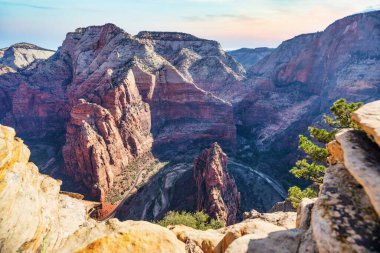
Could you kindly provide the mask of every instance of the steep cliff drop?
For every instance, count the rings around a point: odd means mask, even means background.
[[[104,222],[95,222],[86,215],[97,203],[85,201],[70,196],[79,196],[73,193],[60,193],[60,181],[39,173],[37,167],[28,161],[30,152],[20,139],[15,137],[15,131],[11,128],[0,125],[0,252],[171,252],[204,253],[283,252],[300,253],[333,252],[377,252],[379,248],[380,212],[378,183],[380,176],[380,147],[377,142],[380,137],[380,101],[364,105],[354,113],[354,119],[365,131],[346,129],[336,135],[336,140],[328,144],[331,164],[326,173],[318,198],[312,200],[304,199],[296,212],[259,213],[254,210],[244,215],[245,221],[217,230],[200,231],[181,225],[162,227],[145,221],[128,221],[120,222],[114,219]],[[225,168],[226,158],[220,148],[215,143],[212,149],[204,150],[195,164],[201,167],[205,164],[209,167]],[[208,163],[204,161],[217,161]]]
[[[204,149],[194,162],[194,176],[196,184],[197,192],[196,196],[197,210],[206,212],[213,218],[224,221],[228,225],[236,223],[237,219],[237,215],[240,207],[240,194],[237,189],[234,179],[228,174],[227,167],[227,156],[223,152],[220,146],[216,143],[213,143],[209,149]]]

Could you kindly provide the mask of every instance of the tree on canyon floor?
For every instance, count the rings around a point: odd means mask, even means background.
[[[205,213],[201,212],[197,212],[193,213],[183,211],[181,212],[173,211],[169,211],[162,220],[161,220],[156,223],[166,228],[168,225],[183,225],[197,229],[201,230],[214,229],[218,229],[225,226],[224,222],[214,219],[210,219],[209,215]]]
[[[324,121],[328,126],[330,130],[310,126],[308,129],[312,140],[303,135],[299,135],[299,144],[298,148],[305,152],[306,158],[297,161],[294,167],[290,171],[296,178],[307,180],[312,182],[312,185],[303,190],[297,186],[290,187],[288,191],[288,199],[296,209],[303,198],[313,198],[317,196],[317,191],[316,191],[323,182],[323,178],[326,170],[328,153],[326,148],[321,146],[335,139],[335,135],[340,129],[347,128],[359,129],[358,125],[351,120],[351,113],[358,109],[363,104],[362,102],[352,103],[347,103],[345,99],[341,98],[334,102],[330,110],[334,116],[324,116]]]

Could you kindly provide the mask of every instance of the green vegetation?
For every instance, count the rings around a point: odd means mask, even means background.
[[[295,166],[290,171],[296,178],[307,180],[312,182],[314,186],[318,187],[322,184],[324,175],[326,170],[328,154],[326,148],[320,146],[334,140],[335,136],[339,129],[348,128],[360,129],[351,118],[351,113],[358,109],[362,104],[362,102],[354,103],[346,103],[346,99],[342,99],[337,100],[330,109],[334,117],[324,116],[324,122],[328,125],[330,130],[313,127],[308,128],[311,138],[314,138],[315,143],[307,137],[303,135],[299,135],[299,144],[298,148],[304,152],[306,156],[304,159],[297,161]],[[292,202],[293,207],[297,208],[302,198],[312,198],[317,196],[317,192],[310,188],[302,190],[297,186],[289,187],[288,194],[288,200]]]
[[[157,224],[162,225],[160,226],[166,227],[169,225],[180,225],[180,224],[197,229],[201,230],[214,229],[218,229],[225,226],[224,222],[216,220],[217,219],[210,219],[210,217],[206,214],[202,212],[198,212],[192,213],[183,211],[181,212],[173,211],[169,211],[162,220],[158,221]]]

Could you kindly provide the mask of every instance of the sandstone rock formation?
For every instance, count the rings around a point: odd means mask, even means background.
[[[208,149],[203,150],[196,160],[194,162],[194,176],[196,184],[197,192],[196,196],[197,210],[206,212],[213,218],[224,221],[227,225],[234,224],[237,220],[237,216],[240,206],[240,194],[237,189],[234,179],[228,174],[227,167],[227,156],[223,152],[220,146],[216,142]]]
[[[233,57],[238,62],[243,65],[243,66],[246,70],[247,71],[254,65],[262,59],[267,56],[274,51],[274,48],[260,47],[258,48],[253,48],[255,49],[247,48],[243,48],[235,50],[230,51],[226,52]]]
[[[239,82],[243,79],[245,72],[244,68],[238,63],[228,54],[223,50],[218,42],[209,40],[201,39],[189,34],[181,33],[157,32],[151,32],[145,31],[139,33],[136,37],[153,47],[155,51],[167,60],[188,80],[192,82],[202,89],[226,100],[232,100],[243,88]]]
[[[356,111],[352,114],[352,119],[359,125],[361,129],[365,130],[369,137],[373,140],[380,146],[380,127],[379,123],[380,115],[380,101],[374,101],[376,102],[369,103],[363,106]]]
[[[113,24],[78,29],[74,32],[68,34],[62,46],[54,55],[45,61],[38,62],[32,67],[13,73],[4,69],[4,73],[0,77],[0,100],[4,106],[0,108],[0,121],[15,127],[21,135],[27,138],[59,138],[66,137],[63,153],[65,171],[77,181],[86,186],[92,197],[103,200],[107,199],[110,191],[114,184],[120,184],[116,179],[131,162],[139,160],[143,155],[152,151],[159,154],[170,154],[187,151],[190,147],[196,148],[217,140],[228,147],[234,148],[236,139],[233,118],[232,105],[206,92],[184,77],[175,67],[156,51],[151,42],[130,35]],[[140,172],[134,169],[123,184],[127,186],[133,185],[133,177]],[[61,142],[57,142],[58,150],[62,147]],[[232,63],[237,63],[226,56]],[[187,136],[192,136],[191,142]]]
[[[380,168],[380,146],[369,137],[376,133],[372,128],[365,133],[357,130],[345,130],[336,135],[336,140],[328,145],[332,163],[327,170],[318,198],[311,200],[303,199],[297,212],[260,213],[253,210],[244,215],[246,219],[239,223],[216,230],[200,231],[180,225],[165,228],[147,222],[135,221],[120,222],[114,219],[105,222],[95,223],[87,217],[87,210],[95,204],[71,197],[77,194],[59,194],[60,182],[39,173],[37,167],[28,161],[30,152],[20,139],[16,138],[14,130],[0,125],[0,214],[0,251],[9,252],[42,252],[46,251],[63,252],[123,252],[127,251],[138,252],[185,252],[194,253],[211,252],[215,253],[266,252],[378,252],[379,246],[380,217],[378,211],[378,191],[376,182],[380,179],[378,172]],[[195,167],[208,168],[220,168],[219,172],[225,172],[226,158],[218,145],[214,144],[211,149],[205,150],[195,162]],[[367,111],[362,109],[355,112],[359,125],[367,122],[368,118],[357,116]],[[228,177],[225,173],[214,174],[214,179]],[[378,124],[379,120],[374,116],[370,121]],[[206,178],[210,170],[203,169]],[[363,106],[372,108],[373,103]]]
[[[30,151],[21,139],[15,137],[15,131],[11,128],[0,125],[0,236],[0,252],[52,252],[62,240],[74,232],[80,227],[89,225],[92,221],[88,219],[87,212],[88,205],[84,202],[59,193],[61,182],[54,179],[46,175],[39,174],[38,169],[34,164],[29,162]]]
[[[88,217],[89,208],[95,207],[93,203],[70,197],[69,195],[77,197],[76,193],[68,193],[60,194],[60,182],[46,175],[40,174],[37,167],[32,163],[28,162],[30,152],[21,139],[15,137],[15,131],[11,128],[0,125],[0,252],[7,252],[135,252],[185,252],[184,245],[181,241],[177,240],[174,234],[167,229],[150,223],[138,221],[127,221],[122,223],[116,220],[111,220],[104,223],[97,223]]]
[[[215,42],[180,33],[146,32],[133,36],[112,24],[82,28],[68,34],[61,48],[47,60],[42,59],[31,62],[34,56],[20,65],[28,64],[23,68],[16,68],[0,63],[0,122],[14,127],[29,144],[42,139],[55,144],[53,150],[61,150],[65,143],[63,162],[56,162],[54,171],[65,171],[88,189],[92,196],[103,200],[109,198],[110,189],[116,185],[133,186],[133,179],[139,172],[137,168],[126,173],[124,169],[152,150],[158,158],[170,160],[177,153],[192,154],[216,141],[227,151],[238,151],[237,155],[246,163],[280,181],[281,187],[286,188],[292,179],[287,171],[296,158],[297,135],[304,132],[311,123],[319,123],[323,114],[328,112],[328,108],[335,99],[344,97],[351,101],[371,101],[380,97],[378,92],[379,74],[379,10],[347,17],[337,21],[319,33],[301,35],[284,42],[269,55],[263,58],[247,71]],[[265,193],[261,197],[243,198],[251,203],[254,198],[257,202],[257,209],[261,211],[267,210],[275,203],[284,199],[282,195],[272,194],[273,190],[262,189]],[[42,169],[53,159],[61,161],[61,154],[46,157]],[[7,49],[0,51],[4,62]],[[261,183],[258,179],[254,186],[260,188]],[[23,44],[19,47],[22,52],[27,45]],[[125,172],[125,181],[119,180]]]
[[[253,217],[240,223],[217,230],[210,229],[206,231],[200,231],[181,225],[171,226],[167,227],[177,236],[177,238],[186,244],[186,249],[188,253],[202,253],[245,252],[249,252],[246,247],[244,248],[239,241],[248,237],[255,239],[265,238],[272,233],[277,232],[285,232],[295,227],[295,213],[285,213],[279,212],[275,214],[260,214],[260,216]],[[298,244],[291,240],[287,240],[288,244],[293,243],[293,248],[296,248]],[[261,247],[257,247],[258,252],[268,252],[266,248],[261,251]],[[269,249],[277,248],[276,245]],[[301,234],[298,230],[298,235]],[[248,246],[249,242],[245,245]]]
[[[61,246],[57,251],[62,253],[81,252],[96,252],[100,253],[105,252],[113,252],[117,253],[128,252],[148,252],[167,253],[165,252],[181,253],[185,253],[185,245],[181,241],[177,240],[174,234],[167,229],[157,225],[142,221],[130,221],[120,222],[114,218],[104,223],[98,223],[95,227],[89,228],[82,228],[70,236]]]

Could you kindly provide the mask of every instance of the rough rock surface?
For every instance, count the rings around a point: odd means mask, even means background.
[[[52,50],[44,49],[32,44],[26,43],[17,43],[5,49],[2,49],[0,53],[0,64],[16,69],[20,68],[24,68],[30,65],[36,60],[43,60],[47,59],[52,56],[55,52]]]
[[[277,211],[288,212],[295,211],[295,210],[290,201],[285,200],[285,201],[278,202],[268,211],[271,212],[279,212]]]
[[[248,70],[254,65],[262,59],[271,53],[275,49],[273,48],[261,47],[259,48],[253,48],[255,49],[247,48],[243,48],[226,52],[230,55],[238,62],[243,65],[243,67],[247,70]]]
[[[367,252],[375,252],[380,248],[379,241],[380,221],[378,216],[373,208],[369,199],[362,187],[350,174],[344,166],[339,164],[330,167],[325,177],[321,192],[313,210],[311,222],[314,237],[316,241],[317,247],[320,252],[340,252],[344,251]]]
[[[380,145],[380,101],[374,101],[376,102],[369,103],[363,106],[353,113],[352,116],[353,120],[358,124],[359,124],[360,128],[364,130],[368,135],[368,136],[376,142],[379,147]]]
[[[11,128],[0,125],[0,236],[0,252],[52,252],[60,242],[75,231],[80,227],[92,223],[87,217],[87,205],[83,202],[77,199],[59,193],[61,182],[50,177],[39,173],[37,168],[34,164],[29,162],[30,151],[20,138],[15,138],[15,131]]]
[[[213,218],[224,221],[228,225],[233,224],[237,221],[237,216],[240,206],[240,194],[237,189],[234,179],[228,174],[227,167],[227,156],[223,152],[220,146],[216,142],[208,149],[203,150],[196,160],[194,162],[194,175],[197,191],[196,200],[197,206],[197,210],[203,211],[209,214]]]
[[[365,133],[357,131],[344,131],[346,132],[341,132],[336,135],[336,139],[340,146],[343,152],[343,161],[346,168],[359,184],[361,185],[368,196],[374,208],[380,217],[380,194],[379,196],[380,188],[379,184],[380,172],[380,148],[366,137]],[[379,124],[380,120],[377,121]]]
[[[169,230],[158,225],[142,221],[130,221],[120,222],[116,219],[112,219],[103,223],[99,223],[95,226],[90,228],[82,228],[73,234],[66,240],[62,242],[61,247],[56,251],[61,253],[82,252],[113,252],[117,253],[126,252],[148,252],[167,253],[165,252],[181,253],[185,253],[185,245],[174,236]]]
[[[181,225],[171,226],[168,227],[177,237],[180,240],[185,243],[187,252],[192,253],[204,253],[243,252],[247,252],[242,249],[235,251],[236,248],[232,245],[236,241],[248,235],[257,238],[266,238],[271,233],[281,231],[283,232],[290,231],[295,227],[295,213],[285,213],[279,212],[275,214],[261,214],[261,216],[253,217],[242,222],[217,230],[210,229],[206,231],[201,231]],[[233,247],[230,250],[230,244]],[[289,244],[293,241],[289,240]]]

